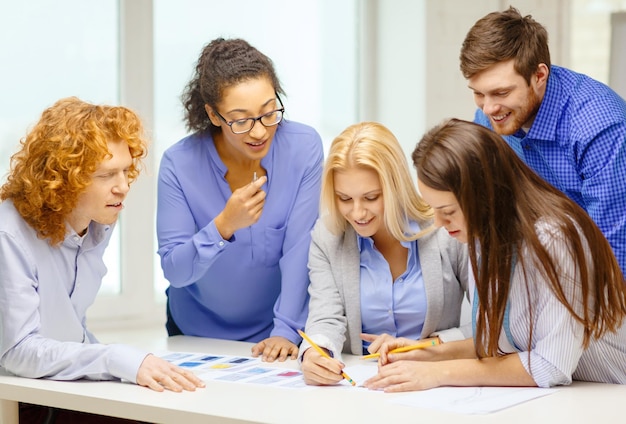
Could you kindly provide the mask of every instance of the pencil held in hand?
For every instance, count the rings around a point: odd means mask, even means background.
[[[426,339],[419,342],[415,344],[396,348],[388,352],[390,354],[406,352],[418,349],[421,349],[433,346],[439,345],[440,341],[438,337]],[[380,353],[374,353],[368,355],[362,356],[361,359],[369,359],[378,358],[380,355]]]
[[[331,358],[326,351],[325,351],[321,348],[306,335],[303,331],[299,330],[298,331],[298,332],[302,338],[308,342],[314,349],[324,357],[331,359],[329,358]],[[342,371],[341,373],[342,377],[348,381],[353,387],[357,383],[344,372]]]

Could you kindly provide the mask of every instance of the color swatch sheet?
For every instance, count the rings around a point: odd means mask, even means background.
[[[197,376],[206,381],[211,380],[267,385],[287,388],[310,389],[315,388],[305,384],[301,371],[272,365],[271,363],[262,362],[260,358],[241,356],[220,355],[203,353],[175,352],[165,352],[157,355],[176,365],[193,371]],[[377,373],[376,363],[371,364],[348,367],[345,369],[357,383],[361,383]],[[335,386],[353,388],[347,381],[343,380]]]

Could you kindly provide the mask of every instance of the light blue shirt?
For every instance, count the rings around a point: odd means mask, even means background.
[[[420,339],[423,326],[426,315],[427,302],[421,268],[418,255],[417,241],[400,243],[408,250],[406,271],[393,282],[389,265],[383,256],[375,247],[372,239],[358,236],[360,253],[360,273],[361,313],[363,333],[378,334],[386,333],[396,337],[407,337],[415,340]],[[364,348],[370,343],[364,342]]]
[[[558,66],[552,66],[543,100],[532,126],[527,134],[520,130],[516,134],[503,137],[526,164],[552,185],[562,191],[587,211],[611,244],[622,271],[626,273],[626,101],[607,86],[586,76]],[[474,121],[486,127],[492,128],[487,116],[478,108]]]
[[[308,270],[307,265],[311,230],[318,215],[323,154],[322,140],[312,127],[290,121],[284,121],[279,124],[267,155],[261,161],[261,165],[267,172],[268,182],[262,187],[267,195],[261,217],[255,225],[237,230],[231,240],[223,240],[215,226],[214,219],[223,210],[232,193],[226,178],[227,168],[218,155],[211,134],[194,134],[183,139],[168,149],[163,156],[159,173],[157,219],[157,231],[162,269],[170,285],[167,292],[172,317],[183,333],[187,335],[256,342],[271,336],[282,336],[299,345],[301,339],[296,330],[304,327],[308,311]]]
[[[95,380],[105,380],[117,378],[135,382],[138,370],[147,353],[127,346],[98,344],[97,339],[86,329],[85,318],[86,310],[93,303],[106,271],[102,256],[112,234],[112,227],[91,223],[86,235],[82,237],[71,231],[59,246],[51,246],[47,239],[40,239],[35,230],[26,223],[16,210],[12,202],[8,200],[0,204],[0,365],[9,372],[23,377],[69,380],[84,378]]]

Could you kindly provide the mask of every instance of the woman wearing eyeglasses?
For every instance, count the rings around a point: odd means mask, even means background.
[[[251,353],[268,361],[296,358],[300,339],[296,329],[303,328],[307,316],[308,276],[307,261],[311,230],[317,218],[323,155],[322,139],[312,127],[283,119],[284,108],[279,96],[283,92],[271,60],[244,40],[217,38],[204,47],[196,66],[195,74],[182,95],[187,127],[192,133],[168,149],[162,158],[158,184],[157,229],[161,266],[168,281],[167,328],[169,336],[179,334],[256,342]]]

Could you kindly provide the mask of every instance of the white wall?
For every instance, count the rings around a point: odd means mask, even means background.
[[[480,18],[493,11],[506,9],[511,5],[517,8],[522,15],[530,15],[548,29],[552,63],[568,66],[566,33],[569,20],[569,8],[567,0],[520,0],[513,2],[494,0],[475,0],[471,1],[455,0],[438,0],[436,1],[427,1],[427,21],[426,97],[428,102],[426,123],[429,128],[447,118],[453,117],[472,120],[475,108],[470,90],[459,69],[459,54],[462,43],[469,29]]]
[[[609,79],[611,86],[624,98],[626,98],[626,12],[620,12],[618,13],[613,13],[611,19],[612,26],[611,43],[611,55]]]
[[[375,40],[369,40],[370,45],[374,43],[376,47],[369,52],[376,56],[371,58],[371,74],[375,77],[374,81],[366,81],[362,101],[371,107],[362,111],[361,120],[375,120],[381,122],[394,133],[409,156],[419,135],[425,131],[427,111],[427,102],[425,92],[426,82],[426,33],[425,29],[426,11],[426,0],[381,0],[371,2],[367,12],[373,15],[371,23],[375,28],[366,30],[376,35]]]
[[[467,32],[476,20],[490,12],[508,8],[510,2],[497,0],[362,0],[361,37],[363,45],[361,55],[360,120],[377,120],[390,128],[398,138],[404,149],[408,160],[413,149],[425,131],[446,118],[454,117],[472,120],[475,108],[471,93],[459,69],[459,54],[462,42]],[[514,5],[524,15],[530,14],[547,28],[553,63],[567,66],[569,61],[566,35],[569,31],[569,0],[518,0]]]

